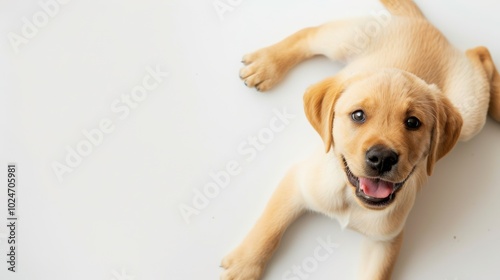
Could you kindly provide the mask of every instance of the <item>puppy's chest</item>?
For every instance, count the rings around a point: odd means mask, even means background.
[[[349,201],[349,187],[347,184],[347,179],[344,172],[338,164],[334,162],[335,163],[321,166],[320,170],[316,169],[311,171],[308,175],[302,185],[303,189],[304,198],[308,207],[312,210],[319,212],[336,219],[340,222],[343,227],[348,226],[351,207]]]
[[[302,178],[302,189],[303,197],[309,209],[323,214],[338,221],[342,229],[349,228],[354,230],[372,235],[376,235],[381,234],[379,225],[387,222],[387,215],[384,215],[383,211],[370,211],[359,206],[354,195],[354,189],[348,182],[347,178],[343,169],[336,161],[328,161],[329,164],[317,165],[310,169],[308,174]]]

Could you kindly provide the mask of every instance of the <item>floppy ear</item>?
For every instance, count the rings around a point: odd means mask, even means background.
[[[427,173],[430,177],[432,173],[434,165],[437,161],[446,155],[454,146],[458,140],[462,127],[463,121],[461,116],[457,109],[453,105],[446,97],[439,95],[438,94],[436,102],[436,121],[432,131],[431,141],[427,164]]]
[[[332,128],[333,128],[334,111],[333,109],[336,101],[344,89],[343,85],[339,82],[337,77],[330,77],[308,88],[303,98],[305,113],[309,121],[317,132],[319,133],[325,145],[326,152],[328,152],[333,144]]]

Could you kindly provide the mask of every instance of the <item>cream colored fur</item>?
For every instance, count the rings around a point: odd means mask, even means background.
[[[463,53],[451,46],[443,35],[428,22],[415,4],[409,0],[381,0],[392,15],[387,24],[361,49],[352,50],[355,29],[366,25],[372,18],[365,18],[331,22],[317,27],[303,29],[278,43],[244,56],[245,67],[239,72],[246,85],[262,91],[268,90],[278,83],[293,66],[312,56],[321,55],[346,62],[346,66],[340,73],[309,88],[304,97],[306,116],[326,144],[308,159],[291,168],[273,195],[260,219],[241,244],[222,261],[222,280],[242,280],[259,279],[287,227],[305,211],[312,210],[338,220],[342,227],[353,229],[365,235],[359,279],[390,279],[403,238],[403,230],[408,214],[412,208],[418,191],[432,172],[435,163],[453,148],[457,140],[468,140],[478,133],[484,125],[488,111],[493,118],[500,121],[500,78],[487,49],[481,46]],[[398,152],[399,161],[382,179],[395,183],[405,182],[390,204],[372,206],[356,196],[356,188],[348,181],[347,168],[358,177],[367,176],[366,151],[375,145],[383,145]],[[365,123],[352,123],[351,112],[362,108],[368,117]],[[418,129],[405,128],[404,123],[410,115],[418,117],[422,124]]]

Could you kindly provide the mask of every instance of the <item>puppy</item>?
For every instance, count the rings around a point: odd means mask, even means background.
[[[337,219],[342,226],[358,231],[366,237],[364,241],[360,279],[390,279],[403,238],[403,227],[415,200],[417,192],[432,172],[435,163],[449,152],[459,140],[466,141],[478,133],[485,123],[488,111],[495,120],[500,121],[500,77],[486,48],[478,47],[463,53],[451,46],[443,35],[427,21],[418,7],[410,0],[381,0],[390,13],[388,24],[368,38],[362,49],[356,48],[355,30],[363,30],[372,19],[366,18],[331,22],[320,26],[304,29],[276,44],[244,56],[240,76],[247,86],[263,91],[271,89],[296,64],[313,56],[322,55],[336,61],[346,61],[346,66],[338,74],[310,87],[303,96],[306,116],[324,142],[324,148],[303,162],[293,166],[279,185],[257,223],[241,244],[222,261],[222,280],[240,280],[259,279],[287,227],[305,211],[315,211]]]

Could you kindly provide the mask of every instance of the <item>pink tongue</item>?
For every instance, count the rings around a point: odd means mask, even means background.
[[[359,181],[361,190],[367,195],[371,197],[378,198],[385,198],[392,194],[394,184],[386,181],[380,180],[376,180],[365,178],[361,178],[360,176]]]

